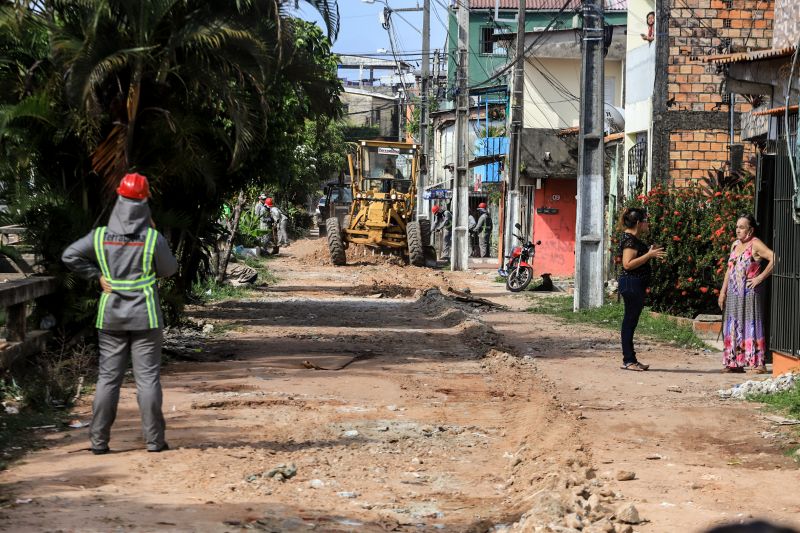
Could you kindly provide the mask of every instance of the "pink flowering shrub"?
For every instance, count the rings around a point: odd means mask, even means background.
[[[715,190],[701,187],[664,189],[656,188],[626,202],[625,207],[643,207],[647,209],[651,232],[642,238],[645,243],[662,245],[667,253],[665,261],[652,260],[653,274],[650,289],[650,303],[653,310],[680,316],[693,317],[701,313],[718,313],[717,300],[724,276],[731,245],[735,238],[735,224],[739,215],[753,210],[753,186],[751,182],[738,190]],[[617,234],[612,241],[615,255],[618,239]]]

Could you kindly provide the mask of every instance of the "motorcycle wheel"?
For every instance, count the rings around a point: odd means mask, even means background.
[[[508,271],[508,275],[506,279],[506,286],[509,291],[514,292],[519,292],[525,290],[529,285],[533,278],[532,268],[528,267],[522,267],[518,269],[516,268]]]

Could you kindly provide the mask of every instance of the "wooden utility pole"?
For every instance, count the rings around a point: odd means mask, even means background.
[[[524,96],[525,30],[526,0],[519,0],[519,10],[517,19],[516,56],[514,69],[512,93],[512,104],[510,122],[510,135],[509,168],[506,174],[506,188],[505,219],[503,241],[503,255],[509,255],[514,246],[514,239],[515,225],[519,219],[519,178],[521,162],[521,140],[524,118]],[[521,234],[525,235],[530,228],[525,228]]]
[[[457,6],[458,39],[458,63],[456,77],[456,116],[454,149],[455,179],[452,203],[454,218],[451,257],[451,270],[456,271],[468,271],[469,247],[468,222],[468,209],[469,211],[467,180],[469,151],[468,146],[469,101],[468,86],[468,66],[469,12],[466,1]]]
[[[604,13],[603,0],[583,0],[581,11],[583,16],[580,115],[578,159],[578,182],[576,236],[574,310],[601,307],[604,300],[604,277],[603,258],[605,246],[603,217],[604,197],[604,144]]]

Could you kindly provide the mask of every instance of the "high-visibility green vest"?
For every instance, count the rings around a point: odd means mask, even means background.
[[[153,267],[153,258],[158,235],[156,230],[148,227],[144,244],[142,258],[142,276],[134,280],[127,280],[113,279],[108,265],[104,248],[104,240],[107,226],[95,228],[93,244],[99,266],[104,277],[114,291],[143,291],[145,296],[149,327],[154,329],[159,327],[158,316],[154,294],[154,287],[156,283],[156,277]],[[103,291],[100,297],[96,322],[96,327],[102,330],[105,310],[110,294]]]

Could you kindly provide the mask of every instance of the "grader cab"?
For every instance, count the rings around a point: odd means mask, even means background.
[[[337,218],[329,218],[326,223],[329,252],[333,265],[344,265],[346,261],[345,249],[352,244],[356,244],[406,257],[411,264],[417,266],[425,265],[430,229],[428,221],[417,221],[415,213],[419,167],[419,153],[416,144],[378,141],[360,141],[357,152],[348,156],[352,181],[352,202],[350,212],[341,223]]]

